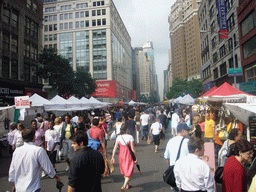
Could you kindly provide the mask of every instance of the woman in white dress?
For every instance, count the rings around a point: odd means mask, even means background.
[[[23,145],[24,144],[22,136],[22,130],[25,128],[23,124],[22,123],[18,123],[17,127],[18,129],[19,130],[15,132],[13,144],[13,150],[14,150],[19,147]]]

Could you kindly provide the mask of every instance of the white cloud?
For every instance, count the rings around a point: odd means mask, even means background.
[[[170,14],[170,10],[171,6],[174,2],[173,0],[113,0],[122,19],[131,37],[132,41],[132,46],[135,47],[143,45],[147,41],[153,41],[155,57],[155,63],[157,71],[158,77],[160,96],[162,99],[163,91],[163,71],[167,69],[168,63],[168,49],[170,46],[168,16]]]

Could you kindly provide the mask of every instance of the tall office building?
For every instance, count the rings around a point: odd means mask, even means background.
[[[238,28],[237,15],[237,9],[239,1],[226,1],[226,16],[228,32],[228,36],[221,33],[219,33],[218,12],[216,0],[210,0],[208,1],[202,1],[199,10],[200,39],[201,45],[202,69],[201,67],[203,86],[203,90],[207,91],[215,85],[219,86],[226,82],[230,84],[234,84],[234,77],[228,75],[228,69],[233,68],[237,68],[241,67],[241,58],[240,53]],[[236,83],[242,83],[242,76],[236,76]],[[220,38],[220,34],[226,37],[227,38]]]
[[[198,11],[199,1],[194,0],[190,1],[181,0],[177,0],[171,7],[171,12],[169,16],[169,25],[171,45],[172,57],[172,78],[178,78],[192,80],[193,78],[197,79],[200,78],[200,72],[201,62],[199,36]]]
[[[143,50],[143,47],[136,47],[138,48],[134,48],[135,58],[138,69],[139,70],[137,74],[140,75],[136,78],[138,78],[139,86],[139,92],[137,89],[137,91],[139,95],[143,95],[147,97],[153,96],[154,92],[153,73],[153,61],[152,57],[148,56],[148,53]]]
[[[83,68],[91,73],[92,77],[95,79],[98,86],[104,85],[111,81],[108,87],[115,86],[118,90],[115,91],[121,94],[109,95],[110,91],[105,88],[100,90],[102,94],[96,94],[95,97],[102,97],[104,101],[113,102],[117,101],[120,99],[127,100],[131,99],[132,83],[132,67],[131,44],[131,39],[123,22],[112,0],[95,1],[89,0],[58,0],[44,0],[44,39],[43,43],[45,48],[51,47],[57,49],[60,54],[70,61],[74,71]],[[106,93],[102,93],[105,89]]]
[[[39,64],[38,61],[38,53],[41,47],[41,33],[43,14],[43,2],[39,0],[1,0],[0,3],[0,85],[0,103],[14,104],[14,96],[31,95],[36,92],[46,97],[47,95],[42,92],[42,84],[36,73]]]

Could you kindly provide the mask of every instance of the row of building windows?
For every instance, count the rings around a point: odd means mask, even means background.
[[[32,37],[36,39],[38,39],[38,37],[39,25],[35,22],[29,18],[27,17],[25,17],[25,33],[26,35],[30,35]]]
[[[44,39],[45,43],[47,41],[56,41],[57,39],[57,34],[52,34],[54,35],[51,34],[49,35],[44,35]]]
[[[11,73],[11,78],[14,79],[18,79],[18,61],[15,59],[11,59],[11,63],[10,60],[10,58],[5,56],[3,57],[2,58],[2,77],[6,78],[10,78],[10,71]]]
[[[38,8],[36,0],[27,0],[27,8],[28,8],[34,11],[35,12],[39,11],[38,10]]]
[[[44,19],[45,22],[52,21],[57,21],[57,15],[51,15],[49,16],[45,16]]]
[[[87,21],[79,21],[75,22],[75,28],[80,28],[89,27],[90,25],[90,24],[89,20],[85,20]],[[74,28],[73,23],[74,22],[71,22],[67,23],[60,23],[60,30],[74,29],[72,28]],[[92,26],[97,26],[106,25],[106,19],[99,19],[95,20],[92,20]]]
[[[87,8],[88,7],[88,3],[78,3],[80,4],[76,4],[76,8],[79,9]],[[70,10],[72,9],[72,5],[64,5],[60,7],[60,10],[63,11]],[[93,2],[93,5],[94,7],[99,6],[104,6],[105,4],[105,2],[103,1],[96,1],[98,2]],[[46,9],[45,7],[45,12],[54,12],[56,11],[56,7],[47,7]],[[31,2],[32,0],[28,0],[26,1],[30,3],[27,3],[28,6],[32,6],[32,8],[37,10],[37,6],[35,3],[35,6],[33,2],[33,5]],[[50,1],[43,1],[46,2],[52,2]],[[33,0],[34,1],[36,0]]]
[[[50,48],[48,49],[53,49],[57,50],[57,44],[48,44],[43,46],[45,47],[43,48],[47,49]]]
[[[18,37],[17,35],[8,33],[7,31],[3,31],[2,41],[3,47],[4,50],[7,51],[11,51],[17,53],[18,53]]]
[[[44,25],[44,30],[45,32],[52,31],[57,31],[57,24],[52,24],[50,25]]]
[[[2,19],[5,23],[10,24],[11,24],[12,27],[17,28],[18,28],[18,20],[19,16],[18,15],[18,11],[12,8],[11,9],[7,7],[3,7],[3,14]]]

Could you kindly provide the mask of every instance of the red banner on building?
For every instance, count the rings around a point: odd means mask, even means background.
[[[106,80],[104,81],[96,81],[97,87],[95,90],[95,92],[90,96],[97,97],[109,97],[113,98],[116,97],[121,98],[121,94],[120,85],[119,83],[113,80]]]

